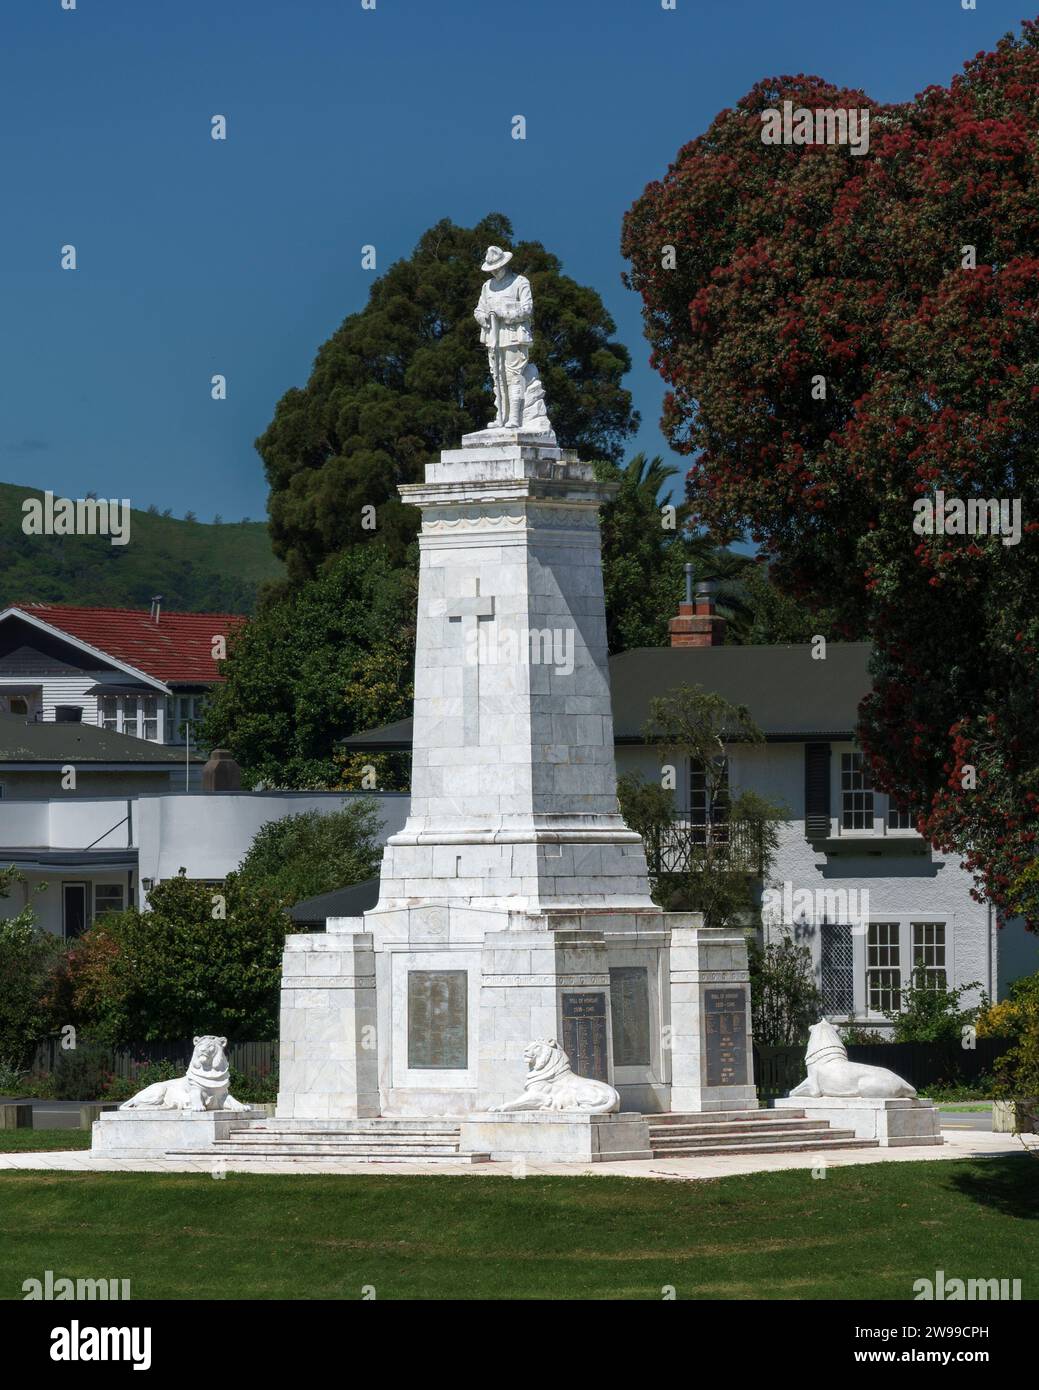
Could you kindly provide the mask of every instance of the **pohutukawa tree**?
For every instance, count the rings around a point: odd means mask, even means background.
[[[1039,714],[1037,710],[1039,459],[1039,22],[972,60],[947,88],[932,87],[908,103],[887,106],[805,75],[764,80],[679,153],[663,180],[649,185],[625,218],[622,247],[632,266],[627,281],[641,293],[654,363],[669,385],[663,424],[673,448],[694,456],[687,483],[694,516],[722,537],[750,533],[772,563],[772,577],[813,606],[833,610],[845,634],[874,641],[874,691],[861,712],[861,734],[880,786],[917,813],[919,829],[942,849],[961,853],[985,893],[1004,911],[1018,910],[1039,927],[1039,875],[1020,875],[1036,859],[1039,833]],[[869,152],[856,156],[847,145],[764,144],[762,112],[795,108],[869,108]],[[980,534],[987,499],[1020,505],[1020,534]],[[919,504],[946,520],[927,533]],[[958,519],[973,500],[973,534]]]
[[[279,402],[272,422],[257,443],[270,484],[270,529],[275,552],[286,561],[291,582],[312,577],[326,558],[371,539],[372,507],[378,535],[394,562],[401,563],[418,523],[416,509],[401,505],[397,484],[421,481],[424,464],[445,447],[457,447],[462,434],[483,428],[495,412],[485,353],[473,312],[485,276],[479,268],[489,243],[514,250],[514,265],[531,281],[536,307],[533,360],[537,361],[559,443],[582,450],[584,458],[621,460],[624,441],[639,423],[621,379],[630,367],[630,354],[613,336],[616,328],[597,293],[562,274],[559,260],[536,241],[513,242],[511,223],[502,214],[492,214],[470,229],[444,220],[423,234],[411,258],[396,262],[373,282],[366,308],[349,316],[319,350],[307,386],[288,390]]]

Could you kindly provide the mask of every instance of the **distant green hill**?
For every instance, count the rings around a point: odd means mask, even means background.
[[[108,536],[40,536],[23,534],[23,500],[31,496],[42,498],[42,491],[0,482],[0,605],[26,600],[146,608],[152,595],[162,594],[167,608],[185,611],[252,612],[262,582],[283,577],[283,565],[272,553],[265,522],[203,524],[133,509],[129,544],[112,545]]]

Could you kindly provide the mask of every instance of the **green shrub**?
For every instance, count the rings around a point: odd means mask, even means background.
[[[32,908],[27,906],[15,916],[0,921],[0,1057],[12,1068],[19,1071],[29,1067],[38,1042],[55,1029],[56,1021],[48,998],[57,966],[65,953],[65,943],[59,938],[38,928]],[[7,898],[13,884],[25,882],[22,876],[13,867],[0,870],[0,898]]]
[[[754,941],[748,941],[748,952],[754,1040],[764,1046],[800,1044],[807,1041],[809,1028],[821,1015],[821,996],[815,981],[814,967],[810,949],[785,936],[763,948]]]
[[[104,1048],[88,1043],[79,1044],[75,1049],[59,1052],[53,1074],[53,1094],[55,1099],[93,1101],[102,1099],[112,1078],[112,1054]]]
[[[103,1095],[104,1100],[125,1101],[146,1087],[160,1081],[171,1080],[183,1075],[186,1069],[184,1064],[163,1059],[155,1061],[132,1063],[128,1076],[122,1077],[112,1074]]]
[[[852,1046],[875,1045],[892,1041],[890,1036],[875,1030],[866,1029],[853,1025],[839,1029],[842,1040],[846,1046]]]
[[[960,1003],[964,995],[982,987],[977,981],[951,988],[936,985],[932,977],[924,968],[917,968],[913,973],[910,985],[903,989],[901,1000],[902,1008],[898,1011],[885,1012],[885,1016],[894,1023],[893,1042],[943,1043],[958,1046],[962,1043],[965,1028],[973,1024],[981,1006],[963,1008]]]
[[[289,906],[309,897],[347,887],[375,876],[382,855],[378,840],[381,818],[376,801],[366,796],[328,814],[313,810],[266,823],[257,833],[237,872],[242,885],[249,889],[270,891]]]

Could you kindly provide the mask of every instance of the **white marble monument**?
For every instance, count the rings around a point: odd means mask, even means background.
[[[510,1104],[525,1089],[531,1040],[557,1041],[574,1074],[616,1092],[624,1112],[756,1107],[751,1065],[749,984],[743,935],[702,928],[698,914],[665,914],[651,901],[643,843],[623,822],[617,805],[598,511],[613,489],[596,481],[592,467],[557,445],[529,357],[533,305],[527,279],[507,269],[510,254],[492,246],[483,265],[491,274],[476,310],[496,392],[496,420],[426,466],[425,480],[399,490],[422,513],[410,816],[384,848],[379,903],[362,918],[329,919],[326,934],[290,936],[284,956],[279,1119],[482,1114]],[[539,1119],[578,1117],[582,1111],[498,1111],[495,1121],[525,1135],[517,1152],[535,1152]],[[606,1133],[624,1117],[611,1110],[581,1119],[586,1133]]]

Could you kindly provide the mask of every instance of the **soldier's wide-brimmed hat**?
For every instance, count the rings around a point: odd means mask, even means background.
[[[513,253],[492,245],[487,250],[481,270],[485,272],[491,272],[505,265],[512,259]]]

